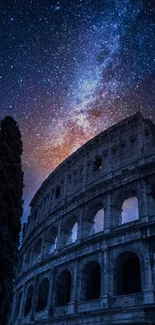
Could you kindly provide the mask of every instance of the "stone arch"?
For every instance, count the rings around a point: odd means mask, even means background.
[[[19,316],[20,307],[22,298],[22,292],[18,293],[16,304],[15,310],[14,319],[17,319]]]
[[[82,272],[81,279],[81,300],[83,301],[87,301],[97,299],[99,299],[101,295],[101,268],[100,264],[96,261],[89,261],[85,266]]]
[[[115,202],[112,203],[116,204],[121,207],[124,201],[129,198],[132,197],[139,197],[139,194],[137,186],[136,185],[131,187],[127,186],[127,187],[125,186],[121,188],[122,189],[118,191],[116,196],[115,197]]]
[[[63,224],[62,233],[63,240],[63,244],[66,245],[70,244],[76,241],[77,240],[78,230],[78,220],[76,216],[74,215],[73,215],[68,218],[67,219]]]
[[[97,233],[104,230],[104,208],[102,208],[98,210],[94,217],[94,232]]]
[[[24,316],[27,316],[30,312],[32,306],[33,290],[33,285],[31,284],[28,288],[27,290],[26,299],[24,311]]]
[[[37,262],[37,261],[40,257],[41,256],[42,242],[42,238],[40,238],[36,240],[33,251],[33,261],[34,263]]]
[[[57,226],[55,225],[51,225],[48,229],[45,234],[44,248],[44,252],[45,254],[49,254],[53,253],[56,248],[57,239],[58,231]]]
[[[126,199],[125,199],[122,205],[122,206],[121,223],[123,224],[129,222],[134,221],[139,219],[139,213],[138,200],[137,196],[132,196]]]
[[[56,306],[60,306],[67,305],[70,301],[71,297],[71,293],[72,279],[71,273],[68,269],[64,269],[60,274],[56,282],[55,304]]]
[[[142,292],[142,280],[141,273],[140,260],[138,255],[133,251],[127,251],[122,253],[118,256],[116,260],[115,279],[115,294],[118,295],[122,295],[133,294]]]
[[[112,211],[112,215],[115,216],[112,220],[112,225],[113,227],[132,221],[137,220],[139,217],[139,195],[138,190],[136,186],[135,186],[131,188],[127,187],[122,187],[120,191],[118,192],[117,190],[117,195],[114,195],[112,202],[112,208],[111,206]]]
[[[49,280],[47,277],[43,279],[40,283],[38,288],[37,301],[36,308],[36,312],[42,311],[47,307],[48,297],[50,282],[49,284]]]
[[[104,229],[104,204],[102,204],[100,200],[98,200],[89,205],[88,206],[85,212],[85,215],[83,225],[83,233],[84,237],[86,237],[94,234],[100,231],[103,231]]]

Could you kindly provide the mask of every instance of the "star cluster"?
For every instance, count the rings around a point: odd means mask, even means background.
[[[65,0],[56,1],[44,0],[6,0],[1,6],[1,22],[2,26],[0,74],[1,94],[0,119],[7,115],[12,115],[18,122],[22,133],[23,143],[23,164],[25,175],[25,207],[24,218],[27,213],[29,201],[45,177],[64,159],[81,145],[101,131],[122,119],[140,110],[145,117],[151,118],[155,121],[155,18],[155,7],[154,0]]]

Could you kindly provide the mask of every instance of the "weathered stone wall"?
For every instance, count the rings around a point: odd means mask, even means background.
[[[10,321],[14,324],[76,324],[155,324],[155,222],[155,127],[151,121],[145,119],[138,113],[110,128],[90,141],[65,160],[44,182],[34,197],[31,203],[31,214],[24,232],[24,238],[20,253],[19,273],[15,284],[13,309]],[[132,260],[135,265],[132,283],[140,271],[141,291],[128,294],[119,293],[118,287],[123,287],[123,267],[128,259]],[[122,224],[122,209],[123,201],[135,196],[138,200],[139,219]],[[89,272],[93,272],[98,267],[100,278],[100,295],[95,299],[86,300],[89,278]],[[47,296],[47,301],[40,304],[46,304],[46,308],[37,312],[38,294],[41,282],[46,277],[49,281],[49,289],[41,296]],[[94,230],[94,217],[100,209],[104,209],[104,228],[97,234]],[[77,223],[78,227],[76,242],[71,240],[72,227]],[[63,305],[57,305],[59,291],[67,302]],[[70,288],[69,297],[64,285],[67,280]],[[33,288],[31,298],[27,299],[28,288]],[[26,303],[29,312],[24,316]]]

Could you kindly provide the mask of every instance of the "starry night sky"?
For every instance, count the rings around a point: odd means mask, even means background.
[[[1,44],[0,81],[1,85],[0,94],[1,101],[0,112],[0,120],[6,115],[12,115],[17,121],[21,129],[23,141],[23,166],[25,174],[25,192],[24,221],[28,213],[28,203],[42,182],[57,165],[80,146],[95,135],[124,118],[140,110],[145,117],[150,118],[155,122],[155,0],[69,0],[63,1],[49,0],[4,0],[0,7],[2,31]]]

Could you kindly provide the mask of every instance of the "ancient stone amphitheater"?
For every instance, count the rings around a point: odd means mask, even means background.
[[[155,324],[155,125],[149,120],[143,118],[141,114],[137,113],[98,135],[79,149],[58,166],[43,183],[31,201],[31,214],[24,229],[23,242],[20,251],[20,264],[14,290],[14,298],[10,324],[82,325]]]

